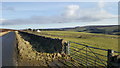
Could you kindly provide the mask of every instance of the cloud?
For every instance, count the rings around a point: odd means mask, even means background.
[[[7,20],[2,18],[0,19],[0,23],[1,23],[5,21]]]
[[[66,14],[65,12],[66,16],[70,17],[68,16],[73,16],[71,17],[76,16],[76,14],[79,9],[79,5],[68,5],[67,7]]]
[[[98,5],[98,6],[102,12],[103,9],[105,4],[104,0],[99,0]]]
[[[103,9],[101,10],[102,9],[99,10],[95,8],[96,9],[83,9],[79,7],[81,6],[77,5],[70,5],[66,8],[68,8],[67,11],[68,12],[65,12],[63,16],[65,18],[63,19],[68,19],[69,21],[80,22],[86,22],[99,21],[105,19],[117,18],[117,15],[114,15],[109,13]],[[104,6],[102,2],[100,6],[102,7],[101,8],[103,8],[103,7]]]
[[[78,5],[69,5],[65,7],[65,12],[59,15],[55,16],[33,16],[27,19],[18,19],[10,20],[6,20],[2,22],[2,25],[10,25],[17,24],[15,25],[22,24],[27,24],[25,25],[30,24],[46,24],[44,23],[48,24],[61,23],[63,23],[76,22],[80,23],[83,22],[81,23],[87,22],[91,22],[100,21],[105,19],[109,19],[116,18],[119,16],[111,14],[104,10],[101,11],[95,8],[95,9],[90,8],[92,9],[83,9]],[[103,4],[102,2],[99,6],[100,6],[102,9],[104,5]]]
[[[52,23],[56,20],[58,20],[54,18],[56,17],[50,17],[36,16],[32,16],[31,18],[25,19],[16,19],[10,20],[6,20],[2,22],[2,25],[13,25],[26,24],[24,25],[31,24],[42,24],[45,23],[43,24],[48,23]]]

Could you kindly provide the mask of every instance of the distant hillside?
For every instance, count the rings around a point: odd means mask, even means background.
[[[109,25],[105,26],[85,26],[81,27],[77,26],[79,27],[65,28],[59,28],[45,29],[24,29],[24,31],[29,30],[33,30],[33,31],[37,30],[44,31],[68,31],[81,32],[95,33],[104,34],[116,35],[120,35],[120,25]]]
[[[82,32],[95,33],[105,34],[116,35],[120,35],[120,27],[119,29],[120,25],[109,25],[107,26],[86,26],[82,27],[68,28],[64,28],[61,30],[68,31],[73,31],[78,32]]]
[[[18,30],[10,29],[0,29],[0,32],[12,31],[16,31]]]

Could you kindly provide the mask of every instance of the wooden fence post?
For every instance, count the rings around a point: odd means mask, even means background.
[[[112,68],[111,59],[112,55],[113,57],[114,51],[110,49],[109,50],[108,48],[107,60],[107,68]]]

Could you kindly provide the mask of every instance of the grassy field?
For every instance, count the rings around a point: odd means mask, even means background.
[[[34,34],[48,37],[57,38],[63,39],[67,41],[71,41],[79,43],[88,45],[89,46],[98,47],[96,48],[111,49],[117,51],[118,51],[118,40],[120,39],[119,36],[115,35],[111,35],[99,34],[90,33],[80,32],[64,31],[49,31],[33,32],[29,31],[27,32],[32,33]],[[83,59],[85,59],[85,57],[82,57],[87,55],[84,54],[87,52],[83,51],[77,52],[75,51],[79,51],[79,48],[83,48],[83,46],[81,45],[77,45],[73,43],[70,43],[71,54],[75,54],[71,56],[73,56],[73,57],[78,59],[81,57],[78,55],[82,55],[81,59],[82,58]],[[92,49],[91,47],[91,49],[93,52],[107,56],[107,51],[103,51],[95,49]],[[94,63],[93,59],[94,60],[96,60],[96,59],[92,57],[92,56],[96,56],[92,53],[87,54],[90,55],[89,58],[91,55],[92,62]],[[107,61],[107,57],[99,56],[99,58],[101,58],[105,60],[106,61]],[[88,62],[88,60],[87,61],[86,59],[84,63]],[[96,61],[100,62],[102,61],[98,60]]]
[[[114,35],[109,35],[99,34],[87,33],[83,32],[79,32],[65,31],[44,31],[40,32],[30,32],[38,35],[47,36],[45,37],[59,38],[63,39],[67,41],[71,41],[79,43],[87,44],[87,45],[96,47],[101,48],[108,49],[112,49],[116,51],[118,51],[118,36]]]

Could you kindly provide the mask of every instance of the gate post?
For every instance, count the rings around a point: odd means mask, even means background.
[[[112,68],[111,59],[112,55],[113,57],[114,51],[110,49],[109,50],[108,48],[107,59],[107,68]]]
[[[70,42],[68,42],[67,50],[67,54],[70,54]]]
[[[68,41],[66,44],[65,42],[65,54],[70,54],[69,50],[70,44]]]

